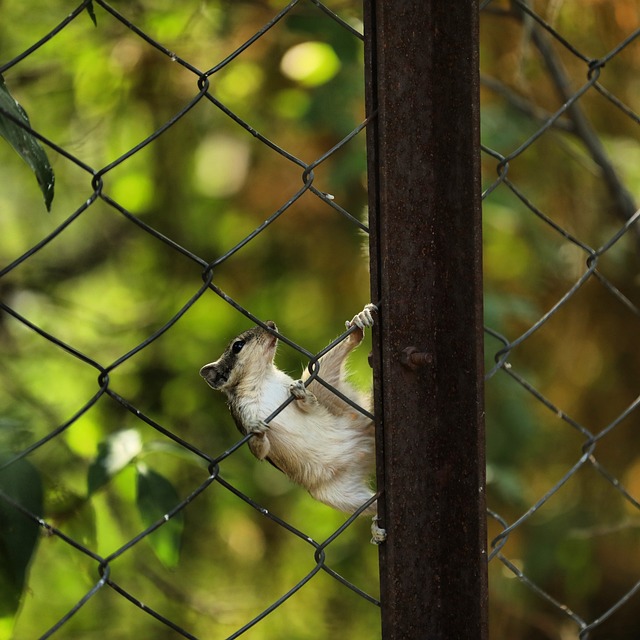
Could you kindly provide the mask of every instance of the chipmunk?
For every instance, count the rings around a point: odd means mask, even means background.
[[[370,418],[347,403],[315,379],[304,385],[311,375],[307,370],[297,382],[275,366],[274,361],[278,340],[269,330],[257,325],[241,334],[230,343],[218,360],[201,368],[200,374],[211,387],[226,394],[231,413],[238,428],[243,435],[254,434],[249,441],[250,451],[260,460],[267,460],[296,483],[305,487],[315,499],[341,511],[353,513],[374,495],[368,483],[374,461],[374,425]],[[371,398],[355,389],[347,380],[345,363],[349,353],[363,341],[365,327],[373,326],[372,312],[377,310],[375,305],[369,304],[345,326],[356,328],[341,342],[319,359],[318,376],[358,405],[370,411]],[[386,538],[385,532],[377,526],[377,515],[372,525],[373,542],[378,544]],[[263,421],[282,406],[291,395],[294,399],[267,424]],[[362,513],[369,514],[376,513],[375,502]],[[276,332],[276,324],[269,320],[265,325]]]

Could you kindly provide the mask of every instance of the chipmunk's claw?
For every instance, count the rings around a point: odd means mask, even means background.
[[[304,399],[309,393],[306,388],[302,380],[298,380],[291,384],[289,388],[291,394],[297,399]]]
[[[347,329],[351,328],[354,325],[361,329],[373,326],[374,322],[372,312],[377,312],[378,310],[377,306],[371,303],[370,303],[365,306],[363,310],[352,318],[352,320],[345,323]]]

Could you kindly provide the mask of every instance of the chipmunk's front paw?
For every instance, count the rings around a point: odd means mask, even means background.
[[[352,318],[352,320],[345,323],[347,329],[351,328],[354,325],[361,329],[373,326],[374,322],[372,314],[378,310],[376,305],[370,303],[365,306],[363,310]]]
[[[290,385],[289,389],[291,394],[297,399],[305,399],[309,393],[302,380],[298,380]]]
[[[372,518],[371,532],[372,536],[371,541],[372,544],[379,545],[385,541],[387,537],[387,533],[385,529],[378,527],[377,522],[379,521],[379,517],[377,515]]]
[[[318,402],[314,394],[307,389],[302,380],[298,380],[291,384],[289,388],[290,392],[296,400],[296,406],[303,409],[307,409]]]

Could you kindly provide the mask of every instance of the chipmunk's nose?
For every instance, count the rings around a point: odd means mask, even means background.
[[[277,331],[277,327],[276,324],[272,321],[268,321],[264,324],[266,324],[266,326],[275,331]]]

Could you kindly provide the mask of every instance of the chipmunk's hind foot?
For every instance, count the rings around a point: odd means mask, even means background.
[[[380,528],[377,523],[379,521],[379,517],[376,515],[372,518],[371,531],[372,536],[371,543],[376,545],[380,545],[386,540],[387,536],[386,529]]]

